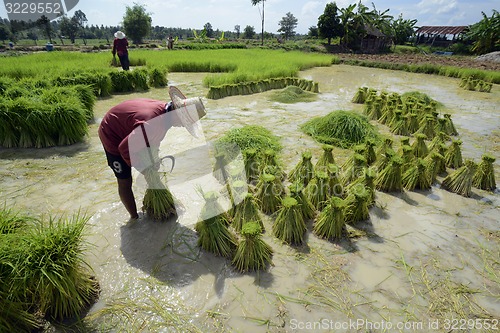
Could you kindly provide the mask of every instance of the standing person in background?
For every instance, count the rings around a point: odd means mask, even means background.
[[[128,42],[124,33],[120,31],[118,31],[114,34],[115,38],[113,43],[113,47],[112,52],[114,58],[117,53],[119,58],[123,70],[129,70],[129,64],[128,51],[127,46],[128,48]]]
[[[170,35],[167,40],[167,46],[169,50],[172,50],[173,48],[174,40],[172,36]]]

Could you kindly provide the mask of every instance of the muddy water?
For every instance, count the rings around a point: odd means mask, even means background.
[[[435,187],[429,192],[407,192],[395,195],[379,193],[369,222],[355,228],[360,237],[337,244],[318,239],[309,232],[306,246],[295,248],[280,244],[270,233],[272,220],[266,217],[264,238],[274,249],[273,265],[267,272],[240,274],[233,270],[228,261],[199,250],[196,245],[197,235],[192,229],[202,202],[189,186],[179,186],[175,194],[194,210],[163,224],[144,218],[140,221],[128,223],[127,213],[119,201],[112,172],[108,168],[97,135],[98,123],[106,111],[116,103],[134,97],[166,98],[165,90],[153,89],[145,93],[115,96],[98,102],[95,108],[96,123],[90,126],[88,139],[84,144],[43,150],[0,150],[0,196],[5,203],[35,214],[70,213],[80,209],[91,216],[88,240],[93,246],[87,257],[102,287],[101,299],[90,311],[94,314],[124,300],[146,324],[139,331],[169,331],[152,328],[153,322],[162,322],[161,311],[144,307],[158,300],[164,310],[184,319],[175,324],[180,331],[199,329],[203,331],[301,331],[302,326],[325,319],[340,323],[363,318],[375,321],[427,321],[434,316],[426,310],[433,301],[428,290],[418,288],[418,281],[422,281],[422,268],[428,269],[429,275],[425,281],[431,281],[437,287],[445,278],[479,292],[474,300],[488,315],[499,317],[498,282],[484,277],[486,266],[482,252],[499,253],[499,218],[500,194],[474,190],[474,198],[463,198]],[[347,66],[335,66],[302,72],[300,76],[319,82],[321,91],[316,102],[287,105],[269,101],[270,92],[257,95],[228,97],[218,101],[206,100],[208,115],[202,121],[206,139],[211,142],[229,129],[248,124],[262,125],[281,137],[284,148],[281,157],[288,171],[299,161],[302,150],[310,149],[319,157],[320,146],[297,129],[309,117],[327,114],[334,110],[361,110],[349,101],[360,86],[401,93],[414,90],[422,91],[443,104],[453,119],[463,141],[463,156],[478,160],[483,152],[491,152],[497,159],[495,166],[497,184],[500,177],[500,88],[495,86],[491,94],[466,91],[458,87],[458,79]],[[169,74],[170,84],[178,85],[188,96],[205,96],[208,90],[201,85],[203,74]],[[119,331],[138,331],[139,324],[121,321],[109,325]],[[347,159],[348,152],[337,148],[334,152],[339,165]],[[178,142],[184,133],[170,132],[169,142]],[[135,190],[138,204],[145,190],[137,184]],[[314,331],[325,331],[333,326],[321,326]],[[341,328],[336,331],[356,331]]]

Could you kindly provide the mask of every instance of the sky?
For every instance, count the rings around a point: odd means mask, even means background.
[[[261,5],[253,6],[251,0],[112,0],[80,0],[75,8],[68,13],[71,17],[76,10],[82,10],[86,15],[89,25],[117,26],[121,24],[127,6],[131,7],[136,3],[145,5],[146,11],[151,14],[153,26],[160,26],[178,28],[202,29],[206,23],[211,23],[213,30],[235,31],[234,26],[239,25],[242,32],[247,25],[253,26],[256,32],[261,32],[261,18],[259,9]],[[482,19],[482,11],[490,17],[493,9],[500,10],[499,0],[391,0],[362,0],[362,3],[372,9],[372,1],[380,12],[390,8],[389,14],[396,18],[402,13],[404,19],[418,19],[417,26],[432,25],[468,25],[476,23]],[[326,4],[333,1],[312,0],[308,1],[288,0],[265,0],[265,30],[275,34],[279,28],[279,21],[290,11],[298,20],[296,32],[302,34],[306,34],[311,26],[316,26],[318,18],[324,11]],[[338,8],[344,8],[353,3],[358,3],[358,0],[336,0]],[[44,0],[2,0],[6,2],[40,2]],[[6,18],[7,14],[5,6],[0,6],[0,17]]]

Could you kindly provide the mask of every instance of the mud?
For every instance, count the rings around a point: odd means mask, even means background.
[[[179,219],[159,223],[144,217],[138,222],[128,222],[128,215],[119,200],[113,175],[108,166],[96,133],[100,119],[109,108],[120,101],[136,97],[167,98],[166,90],[153,89],[145,93],[117,96],[99,101],[95,108],[96,122],[90,126],[88,138],[84,144],[40,150],[0,149],[0,196],[6,204],[33,214],[71,214],[80,208],[91,216],[88,239],[92,247],[87,257],[102,288],[99,302],[90,311],[94,331],[136,332],[161,332],[170,330],[153,328],[154,323],[180,331],[298,332],[325,319],[340,324],[355,320],[428,323],[432,319],[450,319],[454,316],[497,318],[500,312],[498,274],[499,265],[500,242],[498,218],[500,192],[490,193],[475,189],[473,198],[464,198],[433,186],[432,191],[395,194],[377,193],[377,206],[370,211],[370,221],[349,228],[354,238],[336,244],[319,239],[309,229],[305,246],[296,248],[281,244],[271,235],[272,218],[265,217],[266,232],[263,238],[274,248],[273,265],[267,272],[240,274],[232,269],[228,260],[201,251],[196,245],[195,214],[185,214]],[[483,152],[491,152],[497,159],[495,166],[497,184],[500,177],[500,87],[494,86],[491,94],[465,91],[458,87],[458,79],[340,65],[302,72],[300,76],[319,82],[321,91],[316,102],[287,105],[268,101],[271,92],[255,95],[230,97],[219,100],[205,100],[208,114],[202,121],[206,139],[214,140],[231,128],[249,124],[263,125],[282,138],[282,161],[287,172],[299,161],[302,150],[311,149],[317,158],[321,151],[320,145],[298,130],[298,126],[313,116],[322,116],[334,110],[361,110],[361,106],[352,104],[350,100],[360,85],[399,93],[419,89],[443,104],[451,114],[462,139],[464,157],[478,160]],[[200,84],[205,74],[169,74],[169,83],[176,85],[189,96],[205,96],[208,90]],[[442,300],[451,297],[454,286],[464,288],[467,301],[458,308]],[[125,300],[138,322],[128,321],[116,304]],[[366,327],[345,329],[329,325],[311,331],[366,331]],[[348,158],[350,151],[335,149],[335,157],[339,165]],[[108,315],[95,322],[104,309],[112,310],[119,320],[113,321]],[[135,191],[139,207],[144,189],[136,184]],[[156,303],[164,306],[151,310],[143,305]],[[202,205],[202,198],[188,203],[197,207]],[[174,142],[182,135],[178,132],[170,139]]]

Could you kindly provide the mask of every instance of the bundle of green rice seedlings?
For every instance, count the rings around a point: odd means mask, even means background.
[[[276,152],[272,149],[265,149],[262,155],[262,160],[260,173],[266,173],[275,175],[275,176],[281,180],[285,179],[286,174],[280,165],[279,165]]]
[[[343,197],[344,193],[344,188],[340,181],[339,174],[340,176],[340,168],[335,164],[329,164],[327,168],[327,172],[329,179],[329,196],[334,196]]]
[[[491,92],[492,86],[493,88],[493,83],[491,82],[484,82],[483,85],[483,90],[480,91],[484,92],[488,92],[487,93]]]
[[[206,251],[225,257],[231,257],[237,244],[236,237],[232,234],[228,228],[229,221],[229,217],[217,201],[218,199],[218,194],[214,192],[208,192],[203,195],[205,200],[205,204],[200,213],[200,220],[195,226],[195,230],[198,232],[199,236],[197,244]]]
[[[375,181],[376,189],[380,191],[387,192],[400,192],[403,190],[402,181],[402,172],[401,168],[403,163],[402,159],[398,156],[393,156],[386,167],[379,172]]]
[[[394,116],[389,124],[389,125],[391,132],[397,135],[405,135],[403,136],[409,135],[408,129],[407,129],[406,125],[406,121],[402,114],[401,110],[396,110],[394,114]]]
[[[409,134],[412,134],[418,131],[419,127],[418,118],[417,114],[412,112],[413,113],[408,113],[406,116],[406,123],[407,129]]]
[[[345,216],[346,202],[342,199],[337,197],[333,197],[329,199],[328,203],[325,208],[321,212],[318,217],[313,227],[313,233],[319,237],[330,240],[337,240],[341,239],[346,232],[345,221]]]
[[[291,197],[286,197],[282,200],[281,207],[278,212],[274,223],[272,227],[273,235],[284,242],[290,244],[299,245],[303,243],[306,230],[306,225],[304,221],[302,213],[297,201]]]
[[[302,153],[302,159],[293,169],[288,176],[289,182],[299,182],[305,186],[309,183],[309,182],[314,176],[314,167],[311,161],[312,155],[310,151],[305,151],[307,152]]]
[[[370,114],[375,102],[375,101],[370,99],[365,101],[363,110],[363,114],[367,116]]]
[[[435,182],[437,178],[437,175],[442,173],[446,171],[445,160],[444,156],[440,154],[436,151],[431,151],[428,156],[424,159],[424,161],[427,165],[427,173],[429,176],[431,183],[431,184]]]
[[[249,148],[251,149],[248,149],[243,152],[244,159],[245,171],[248,184],[249,183],[254,183],[258,181],[260,173],[260,165],[259,160],[257,156],[257,150],[253,148]]]
[[[304,220],[308,220],[313,218],[316,213],[316,208],[312,204],[304,193],[304,186],[300,183],[294,183],[289,186],[290,196],[296,200],[297,200],[299,206]]]
[[[365,168],[363,175],[348,185],[345,189],[346,193],[352,193],[360,189],[366,189],[369,193],[368,206],[371,207],[375,202],[375,179],[377,175],[376,168]]]
[[[415,136],[415,140],[412,145],[413,151],[414,156],[417,158],[425,158],[429,152],[429,150],[425,141],[427,138],[426,134],[421,133],[417,133]]]
[[[437,133],[437,134],[431,142],[428,147],[430,151],[437,149],[438,145],[444,144],[445,142],[449,140],[449,136],[443,131],[441,131]]]
[[[321,145],[323,150],[322,154],[315,165],[315,170],[326,170],[328,164],[333,164],[335,163],[333,154],[332,152],[334,147],[333,146],[328,144]]]
[[[229,174],[226,168],[226,154],[222,153],[218,153],[215,157],[216,161],[214,165],[213,171],[213,175],[219,182],[220,183],[224,185],[227,184],[229,178]]]
[[[430,140],[434,138],[435,134],[436,120],[434,117],[435,116],[427,115],[422,121],[418,130],[417,129],[417,133],[425,134],[428,140],[429,139]]]
[[[327,172],[321,171],[316,171],[315,176],[309,183],[304,190],[305,195],[312,204],[317,210],[321,210],[324,206],[332,191],[330,185],[329,178]]]
[[[148,188],[145,192],[142,209],[154,220],[166,220],[172,215],[176,215],[175,201],[173,196],[169,190],[162,181],[158,172],[151,169],[149,169],[144,172],[144,176],[148,185]]]
[[[445,120],[446,118],[446,133],[453,136],[457,136],[458,134],[458,133],[451,118],[451,114],[443,114]]]
[[[399,154],[403,161],[402,170],[403,173],[412,165],[415,159],[415,156],[413,152],[413,148],[411,146],[405,145],[400,147],[400,154]]]
[[[400,150],[399,148],[398,153],[401,153],[402,151],[402,149],[401,148],[406,145],[410,145],[410,137],[406,136],[400,138]]]
[[[265,270],[272,262],[273,249],[261,238],[262,228],[258,223],[250,221],[245,224],[241,230],[242,240],[238,243],[232,263],[238,271],[243,272],[261,270]]]
[[[485,154],[482,156],[482,160],[479,164],[477,170],[474,175],[473,180],[473,186],[477,188],[489,191],[492,191],[496,189],[496,185],[494,173],[493,163],[495,162],[495,158],[489,154]]]
[[[341,170],[345,170],[351,167],[354,162],[354,156],[357,154],[364,156],[365,156],[367,147],[365,144],[361,144],[353,147],[353,153],[344,163],[341,168],[343,169]]]
[[[447,129],[447,120],[444,118],[437,117],[436,120],[435,132],[437,136],[440,132],[442,132],[446,133]]]
[[[389,125],[389,124],[392,120],[393,119],[395,110],[393,108],[389,108],[387,107],[383,109],[382,110],[380,117],[379,116],[378,121],[379,123]]]
[[[392,150],[393,144],[393,139],[390,137],[386,137],[382,142],[381,146],[377,149],[376,154],[378,156],[380,156],[385,153],[388,148],[391,148]]]
[[[352,103],[361,104],[365,103],[366,98],[368,93],[368,87],[360,87],[354,96],[351,101]]]
[[[383,170],[386,166],[390,164],[390,162],[394,156],[397,156],[396,152],[391,148],[387,148],[384,152],[379,155],[379,159],[377,161],[376,166],[378,170]]]
[[[445,158],[445,166],[454,169],[462,168],[463,162],[461,150],[462,141],[460,140],[453,140],[451,144],[447,149],[444,156]]]
[[[409,168],[404,172],[402,180],[404,188],[412,192],[414,189],[427,190],[431,188],[432,181],[431,177],[428,172],[428,165],[422,158],[418,158],[413,166]]]
[[[441,187],[451,192],[459,194],[466,197],[470,197],[472,194],[472,188],[473,178],[477,168],[477,165],[471,160],[466,160],[464,165],[453,172],[446,177],[442,182]]]
[[[361,154],[355,153],[352,159],[352,163],[349,165],[344,169],[344,173],[342,179],[342,183],[345,185],[343,186],[347,185],[358,178],[363,174],[365,169],[367,165],[366,160]]]
[[[382,110],[384,105],[382,100],[379,96],[372,104],[372,106],[367,115],[369,120],[378,120],[382,115]]]
[[[264,225],[261,217],[259,213],[258,206],[255,197],[250,193],[246,193],[244,200],[237,205],[234,210],[234,217],[232,223],[233,228],[238,232],[240,232],[245,224],[249,222],[257,222],[260,226],[263,232],[265,230]]]
[[[369,207],[370,193],[366,188],[362,187],[352,187],[350,192],[345,200],[346,202],[345,218],[347,223],[354,223],[360,221],[364,221],[369,219]]]
[[[377,158],[375,150],[376,142],[374,139],[370,138],[368,138],[365,143],[366,149],[364,155],[367,165],[371,165],[376,162]]]
[[[261,210],[266,214],[272,214],[278,210],[281,202],[281,200],[285,193],[285,190],[280,180],[273,175],[263,173],[265,174],[261,174],[260,179],[256,187],[256,191],[255,196],[259,205]]]
[[[468,85],[467,84],[468,80],[470,80],[470,77],[461,77],[460,84],[459,82],[459,87],[464,88]]]

